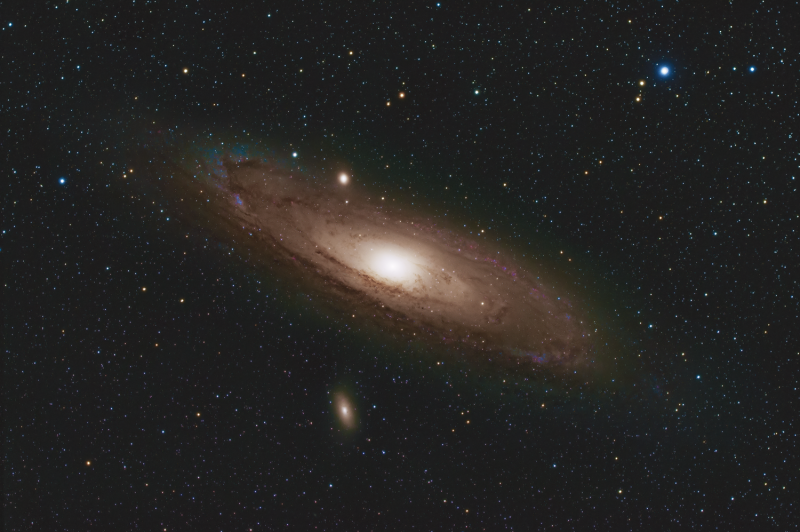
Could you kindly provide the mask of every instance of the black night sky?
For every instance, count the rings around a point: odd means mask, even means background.
[[[649,1],[644,3],[398,2],[88,2],[60,0],[5,7],[2,20],[4,189],[2,208],[4,391],[4,526],[8,530],[793,530],[800,526],[798,511],[798,232],[800,228],[796,11],[770,3]],[[249,153],[268,153],[280,164],[323,181],[349,171],[356,187],[513,255],[523,257],[582,304],[605,339],[596,352],[606,368],[585,381],[557,368],[509,369],[359,317],[345,304],[294,275],[258,262],[165,194],[148,164],[168,153],[188,153],[197,139]]]

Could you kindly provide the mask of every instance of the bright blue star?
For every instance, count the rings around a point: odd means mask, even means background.
[[[700,375],[697,375],[696,378],[697,379],[699,380],[701,378]]]
[[[297,152],[293,152],[292,155],[293,158],[297,158],[298,157],[298,153]]]
[[[63,177],[59,179],[59,183],[63,185],[64,183],[65,185],[66,179]]]
[[[755,66],[750,66],[749,69],[750,73],[755,72],[756,68]]]
[[[661,75],[662,76],[666,76],[670,73],[670,69],[666,66],[662,66],[659,70],[659,72]]]

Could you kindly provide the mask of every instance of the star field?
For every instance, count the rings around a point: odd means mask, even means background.
[[[4,309],[5,530],[155,529],[160,530],[643,530],[795,530],[798,525],[798,247],[797,48],[793,10],[771,4],[595,3],[288,3],[130,2],[112,5],[61,0],[8,8],[2,21],[6,182],[3,200]],[[472,363],[455,348],[436,349],[420,335],[375,324],[354,307],[276,270],[186,211],[146,170],[155,140],[170,148],[195,137],[240,154],[254,145],[300,175],[365,195],[379,208],[418,213],[531,264],[578,295],[596,323],[607,363],[591,382],[553,373],[528,373]],[[391,257],[380,264],[388,278],[402,275],[405,264]]]

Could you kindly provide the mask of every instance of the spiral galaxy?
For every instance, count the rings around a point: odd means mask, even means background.
[[[248,153],[245,148],[174,149],[149,159],[149,171],[184,218],[215,233],[221,240],[282,275],[297,277],[311,289],[327,297],[343,315],[376,320],[380,327],[425,339],[433,345],[451,345],[478,360],[545,366],[571,366],[589,361],[593,357],[592,326],[572,300],[526,265],[513,259],[512,253],[480,243],[411,207],[387,206],[381,196],[360,190],[347,173],[325,178]]]

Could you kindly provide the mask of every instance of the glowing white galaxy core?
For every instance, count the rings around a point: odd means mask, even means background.
[[[405,283],[411,282],[421,271],[417,268],[404,256],[396,251],[381,251],[374,254],[373,258],[369,261],[370,269],[374,271],[377,275],[394,282]]]

